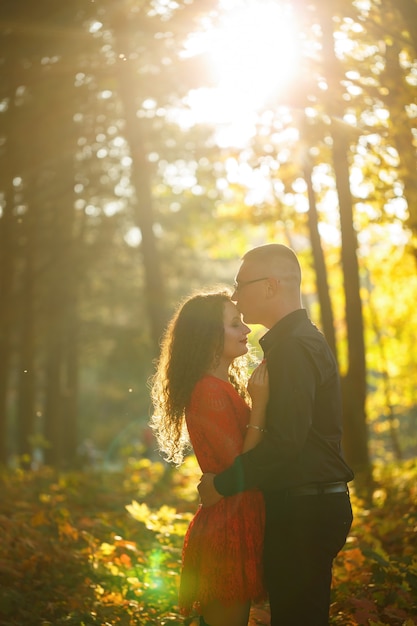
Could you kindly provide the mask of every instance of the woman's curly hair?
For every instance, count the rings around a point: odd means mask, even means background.
[[[165,459],[178,465],[182,462],[185,450],[190,447],[185,421],[185,411],[190,401],[193,390],[196,384],[208,371],[222,353],[224,342],[224,304],[231,301],[229,290],[199,293],[191,296],[181,303],[166,329],[162,342],[160,355],[155,373],[151,380],[151,397],[154,411],[149,424],[156,436],[160,450],[164,453]],[[236,358],[229,368],[229,379],[241,396],[247,399],[246,384],[247,356]]]

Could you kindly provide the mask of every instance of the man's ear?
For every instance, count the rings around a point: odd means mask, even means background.
[[[280,284],[280,280],[274,277],[269,277],[267,280],[267,288],[266,286],[267,292],[266,291],[268,299],[269,298],[273,298],[276,294],[279,288]]]

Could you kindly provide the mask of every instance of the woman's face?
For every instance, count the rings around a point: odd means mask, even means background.
[[[222,357],[227,360],[231,361],[239,356],[246,354],[248,350],[247,343],[247,336],[250,332],[250,328],[242,322],[241,315],[235,305],[231,302],[226,302],[224,306],[224,313],[223,317],[224,323],[224,344]]]

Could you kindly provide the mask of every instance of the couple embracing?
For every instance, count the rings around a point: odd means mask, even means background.
[[[301,303],[301,270],[297,255],[284,244],[269,244],[252,249],[244,256],[231,294],[226,291],[206,292],[193,295],[182,303],[167,328],[152,388],[154,412],[151,422],[161,449],[169,460],[180,463],[189,440],[203,474],[198,488],[202,502],[188,529],[184,543],[179,602],[184,616],[197,610],[201,626],[247,626],[251,602],[269,598],[272,626],[328,626],[333,559],[344,545],[352,522],[352,512],[347,483],[353,479],[353,473],[344,460],[341,450],[342,423],[340,379],[335,359],[322,333],[313,325]],[[249,328],[246,324],[261,324],[268,330],[260,341],[264,358],[247,381],[245,361]]]

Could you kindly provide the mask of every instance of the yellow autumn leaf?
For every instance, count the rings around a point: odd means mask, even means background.
[[[105,556],[109,556],[114,553],[114,552],[116,548],[115,546],[105,542],[103,542],[100,546],[99,551],[100,549],[101,554]]]
[[[141,504],[136,501],[132,501],[131,505],[126,505],[126,509],[134,519],[141,522],[146,523],[150,515],[150,509],[145,503]]]

